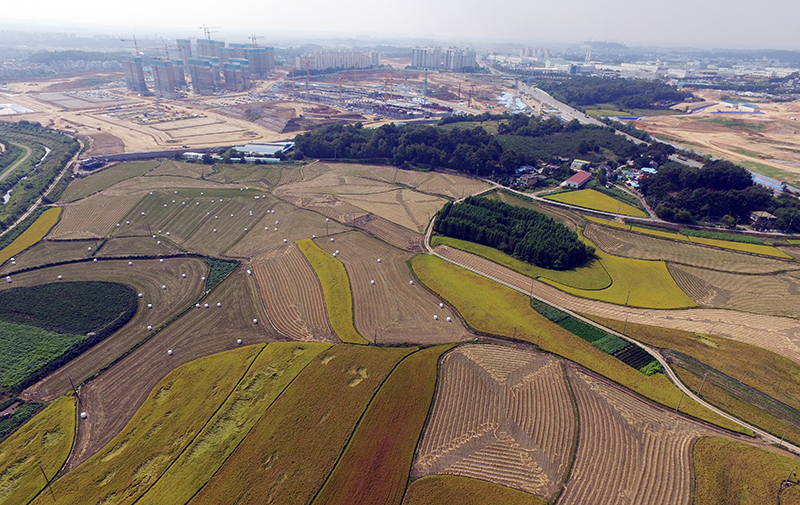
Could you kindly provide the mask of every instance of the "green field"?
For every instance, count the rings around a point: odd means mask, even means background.
[[[484,333],[536,343],[542,349],[567,358],[669,408],[675,408],[683,394],[662,374],[646,376],[573,334],[551,322],[530,307],[530,297],[431,255],[416,255],[412,261],[412,269],[423,283],[451,304],[459,311],[471,328]],[[735,431],[743,431],[739,426],[693,402],[684,400],[680,410],[692,416]]]
[[[716,437],[701,438],[694,446],[695,490],[693,504],[698,505],[760,505],[778,503],[778,495],[782,482],[788,478],[791,471],[798,468],[797,459],[777,453],[730,440]],[[796,474],[792,478],[792,482],[797,482]]]
[[[544,278],[564,284],[578,289],[597,290],[609,287],[612,281],[608,274],[598,260],[592,260],[586,265],[572,270],[560,271],[541,268],[519,260],[494,248],[454,238],[437,235],[431,238],[431,246],[445,245],[483,257],[532,278]]]
[[[320,280],[323,290],[327,312],[333,329],[337,336],[345,343],[364,344],[368,343],[355,329],[353,321],[353,300],[348,276],[343,264],[331,255],[319,247],[310,239],[305,239],[297,242],[298,246],[308,260]]]
[[[241,348],[195,360],[174,370],[161,380],[124,429],[109,444],[79,467],[54,482],[52,488],[61,503],[133,503],[161,476],[201,430],[234,389],[264,346],[260,344]],[[47,504],[53,501],[49,495],[41,494],[34,503]]]
[[[597,249],[595,255],[613,280],[611,286],[602,290],[591,290],[579,289],[544,278],[543,281],[565,292],[585,298],[621,305],[627,304],[634,307],[664,309],[671,309],[697,307],[697,303],[682,291],[672,277],[663,261],[650,261],[614,256]],[[585,240],[591,245],[591,241]]]
[[[426,505],[443,504],[476,505],[547,505],[547,501],[534,495],[481,480],[449,475],[435,475],[422,478],[415,481],[410,485],[402,505]]]
[[[64,334],[57,333],[33,326],[16,324],[0,321],[0,368],[0,387],[14,387],[24,380],[33,373],[40,369],[75,345],[87,339],[86,335]]]
[[[792,245],[800,245],[800,240],[794,239],[787,239],[787,242]]]
[[[590,189],[585,189],[581,190],[573,191],[546,196],[544,197],[547,199],[599,211],[618,214],[635,217],[649,217],[645,212],[628,204],[615,199],[603,193]]]
[[[358,503],[379,503],[387,505],[400,505],[406,487],[415,449],[422,432],[432,400],[437,379],[437,369],[439,357],[453,346],[436,346],[414,353],[407,357],[396,367],[368,407],[351,440],[333,471],[314,501],[313,505],[346,505]]]
[[[42,213],[39,218],[11,243],[0,251],[0,265],[21,252],[40,241],[57,223],[61,212],[61,208],[51,208]]]
[[[0,292],[0,320],[12,323],[34,325],[54,332],[63,333],[86,334],[92,332],[99,333],[119,322],[126,322],[135,314],[138,304],[137,293],[131,288],[121,283],[97,281],[78,281],[76,282],[59,282],[26,287],[13,288]]]
[[[161,164],[161,160],[149,160],[147,161],[139,161],[125,162],[74,181],[69,185],[63,194],[61,200],[66,203],[72,202],[106,189],[119,182],[142,175],[157,167]]]
[[[280,394],[305,366],[321,353],[330,348],[330,344],[312,343],[276,342],[267,345],[255,360],[247,373],[214,416],[169,469],[137,503],[142,504],[183,504],[188,502],[212,476],[241,442],[264,413]]]
[[[417,348],[380,348],[356,345],[337,345],[311,362],[269,408],[216,474],[191,501],[190,505],[209,504],[216,505],[246,503],[308,503],[322,486],[349,440],[358,421],[385,379],[401,359]]]
[[[15,505],[27,503],[41,490],[45,487],[44,477],[41,473],[40,465],[49,478],[53,478],[66,461],[72,446],[75,424],[75,400],[71,394],[57,399],[20,429],[0,444],[0,505]]]

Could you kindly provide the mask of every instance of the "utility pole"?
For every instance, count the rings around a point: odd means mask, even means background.
[[[701,396],[702,390],[705,383],[707,379],[709,372],[710,371],[706,371],[706,372],[704,375],[703,382],[702,380],[701,385],[698,391],[698,396]]]
[[[685,395],[685,392],[683,392],[678,404],[675,410],[676,414],[677,412],[678,414],[680,406]]]

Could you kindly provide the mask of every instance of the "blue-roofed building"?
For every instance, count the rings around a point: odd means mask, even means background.
[[[290,150],[294,147],[294,142],[251,142],[242,146],[234,146],[234,150],[245,155],[266,155],[273,156],[280,152],[284,153]]]

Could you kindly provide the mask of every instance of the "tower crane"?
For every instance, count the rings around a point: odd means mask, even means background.
[[[140,56],[138,41],[135,35],[134,35],[132,39],[128,39],[122,38],[119,40],[122,42],[131,42],[131,40],[134,44],[135,50],[135,56]]]
[[[200,27],[199,28],[203,30],[205,35],[206,40],[211,40],[211,33],[217,33],[221,27],[215,26],[208,26],[204,25]]]
[[[258,47],[257,39],[263,39],[267,38],[264,36],[260,36],[253,34],[247,39],[251,40],[254,47]]]

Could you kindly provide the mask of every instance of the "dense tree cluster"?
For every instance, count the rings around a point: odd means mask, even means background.
[[[772,205],[772,192],[767,188],[754,184],[748,171],[729,162],[717,160],[707,163],[703,168],[698,169],[675,163],[669,163],[660,168],[658,173],[646,176],[641,181],[641,191],[661,219],[682,222],[691,222],[701,219],[719,219],[729,215],[740,221],[746,221],[751,211],[770,209]]]
[[[455,204],[448,202],[437,214],[434,226],[436,231],[444,235],[493,247],[512,255],[516,258],[543,268],[562,270],[574,268],[583,264],[594,255],[594,248],[587,246],[579,240],[578,235],[563,225],[540,213],[487,198],[469,197],[461,203]]]
[[[335,125],[296,136],[295,141],[295,158],[307,157],[348,160],[385,160],[399,166],[410,164],[427,166],[432,168],[443,167],[475,174],[488,175],[499,168],[499,161],[503,150],[498,142],[482,128],[456,128],[447,130],[426,125],[410,125],[399,127],[392,124],[375,129],[365,129],[359,123],[349,126]]]
[[[574,106],[587,106],[601,104],[614,104],[621,108],[649,109],[658,108],[664,108],[668,105],[679,103],[692,96],[689,92],[681,91],[674,87],[657,80],[631,79],[623,79],[575,76],[567,80],[544,80],[538,83],[540,88],[550,93],[557,99]]]

